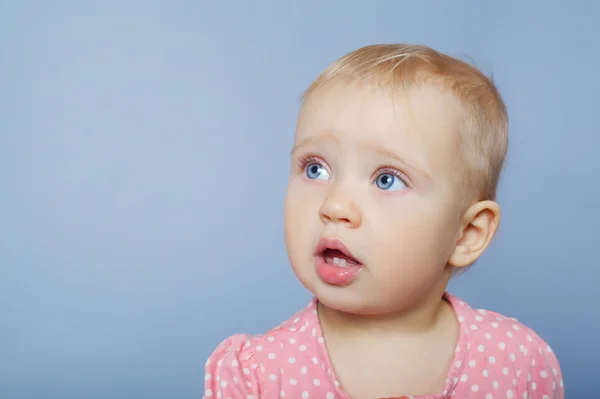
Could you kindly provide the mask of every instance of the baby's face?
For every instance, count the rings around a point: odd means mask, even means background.
[[[413,89],[408,93],[392,95],[390,91],[371,86],[329,84],[311,93],[300,112],[292,157],[292,166],[285,206],[285,229],[288,252],[294,270],[301,282],[327,306],[344,311],[366,314],[389,312],[413,305],[435,286],[446,283],[448,274],[447,261],[458,240],[462,210],[458,168],[459,141],[456,105],[450,96],[432,87]]]

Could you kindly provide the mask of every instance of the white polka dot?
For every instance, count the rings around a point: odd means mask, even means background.
[[[245,375],[249,375],[250,374],[250,370],[248,368],[244,368],[243,371],[243,372]]]
[[[257,345],[255,348],[255,350],[259,352],[263,350],[263,347],[261,345]]]
[[[469,360],[469,367],[473,368],[477,365],[476,364],[475,360],[471,360],[470,362]]]
[[[487,369],[485,369],[482,371],[482,375],[485,377],[488,377],[489,373]]]
[[[308,391],[307,393],[306,391],[302,393],[302,397],[303,399],[307,399],[309,396]]]
[[[549,399],[551,398],[547,395],[543,395],[542,398],[543,399]]]
[[[500,342],[498,345],[499,349],[504,350],[506,348],[506,344],[504,342]]]
[[[252,385],[250,381],[246,381],[246,385],[250,388]]]
[[[472,386],[472,391],[474,392],[478,392],[479,390],[479,386],[476,384]]]
[[[280,398],[284,398],[286,394],[285,395],[285,391],[281,390],[280,393]]]
[[[509,370],[506,366],[502,371],[505,376],[507,376],[509,374]]]
[[[319,363],[319,361],[317,357],[312,357],[312,361],[315,365]]]
[[[514,337],[514,333],[513,335],[512,331],[507,331],[506,333],[507,337],[511,338]]]
[[[527,391],[524,391],[522,397],[523,395],[523,399],[528,399],[528,395]]]
[[[304,326],[303,325],[300,329],[300,332],[304,333],[306,331],[306,327]]]
[[[209,381],[211,378],[211,374],[209,373],[205,375],[205,381]]]
[[[478,330],[478,329],[477,325],[473,324],[470,328],[473,330]]]
[[[476,321],[480,322],[484,320],[483,319],[481,316],[477,316],[475,317]]]
[[[463,374],[460,379],[462,382],[466,382],[468,379],[468,375],[464,374]]]
[[[496,358],[494,356],[490,356],[489,358],[489,362],[492,364],[495,364],[496,362]]]
[[[235,384],[237,384],[239,380],[238,379],[235,375],[233,378],[234,385]]]
[[[312,330],[312,335],[313,337],[317,335],[317,331],[314,327]]]
[[[300,347],[299,345],[299,350],[302,351],[306,351],[307,349],[306,345],[301,345]]]
[[[498,381],[493,381],[492,384],[493,387],[496,391],[499,387],[499,385]]]
[[[548,372],[546,370],[542,370],[540,373],[540,376],[544,379],[546,379],[548,376]]]
[[[334,386],[337,388],[339,388],[340,384],[339,385],[339,381],[335,380],[337,381],[334,381]]]
[[[558,372],[556,368],[552,368],[552,371],[555,377],[556,376],[558,375]]]
[[[506,396],[508,398],[512,398],[513,396],[513,391],[509,389],[508,391],[507,389]]]
[[[327,392],[326,398],[329,399],[334,399],[334,394],[330,392],[328,394]]]
[[[316,386],[320,386],[320,380],[316,378],[313,380],[313,384]]]
[[[306,375],[308,370],[307,367],[302,367],[301,370],[300,370],[303,375]]]
[[[297,360],[293,357],[290,357],[288,360],[288,361],[290,364],[294,364],[296,361]]]
[[[291,338],[287,341],[291,344],[295,344],[296,342],[297,341],[293,338]]]
[[[459,360],[458,359],[455,363],[455,366],[458,368],[460,368],[462,364],[463,363]]]
[[[547,352],[553,352],[552,348],[549,346],[547,346],[546,349]]]
[[[559,383],[559,384],[561,388],[564,387],[564,383],[562,378]]]
[[[277,376],[274,374],[270,374],[269,379],[269,380],[274,381],[278,380],[277,379]]]
[[[491,393],[487,393],[489,394],[486,394],[486,399],[493,399],[493,395]]]
[[[211,389],[206,389],[205,392],[205,396],[208,397],[212,397],[213,394]]]
[[[294,318],[293,323],[297,323],[300,319],[301,318],[298,317]]]
[[[513,323],[512,328],[517,331],[521,329],[520,328],[518,325],[514,324]]]
[[[491,323],[491,326],[494,328],[498,328],[499,326],[499,324],[495,322]]]
[[[532,382],[531,385],[532,390],[536,390],[537,388],[537,384],[534,382]]]
[[[268,356],[269,360],[270,358],[271,360],[276,358],[276,355],[273,353],[269,353]]]
[[[484,335],[486,339],[487,340],[491,340],[492,337],[490,333],[488,332],[487,331]]]
[[[254,396],[253,395],[249,395],[248,394],[247,399],[254,399]]]
[[[485,346],[483,345],[479,345],[478,347],[478,351],[480,352],[484,352],[485,350]]]
[[[531,335],[529,333],[528,335],[527,333],[526,338],[528,342],[532,342],[533,339]]]
[[[267,336],[267,340],[270,342],[274,342],[275,338],[273,336],[269,336],[268,338]]]
[[[318,340],[317,340],[319,344],[323,344],[324,342],[324,341],[323,337],[318,337]]]
[[[220,384],[221,388],[226,388],[227,386],[227,384],[226,380],[221,380]]]
[[[293,378],[289,380],[289,382],[291,385],[295,385],[297,384],[297,380],[296,380]]]

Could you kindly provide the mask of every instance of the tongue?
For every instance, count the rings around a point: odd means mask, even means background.
[[[338,250],[335,250],[329,249],[325,251],[324,256],[329,257],[343,259],[350,263],[357,263],[357,261],[353,258],[346,255],[342,252]]]

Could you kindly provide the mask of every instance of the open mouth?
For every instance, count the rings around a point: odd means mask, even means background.
[[[316,263],[316,270],[322,281],[328,284],[336,286],[344,286],[348,285],[356,279],[363,268],[362,263],[355,257],[351,253],[343,243],[342,241],[335,239],[322,238],[318,243],[315,251]]]
[[[330,265],[335,265],[341,267],[348,267],[355,266],[361,263],[351,256],[347,255],[339,249],[335,249],[327,248],[321,253],[326,263]]]
[[[327,264],[342,267],[348,267],[361,265],[361,262],[355,257],[352,254],[344,244],[340,240],[323,238],[318,243],[315,253],[317,257],[319,257]]]

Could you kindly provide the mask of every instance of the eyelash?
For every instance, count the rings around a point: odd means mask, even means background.
[[[406,175],[394,168],[390,166],[381,166],[374,175],[375,179],[382,174],[390,174],[399,179],[409,188],[413,187],[410,181]],[[297,166],[299,173],[304,173],[307,166],[311,163],[318,163],[322,165],[324,163],[320,158],[310,155],[302,155],[298,160]]]

